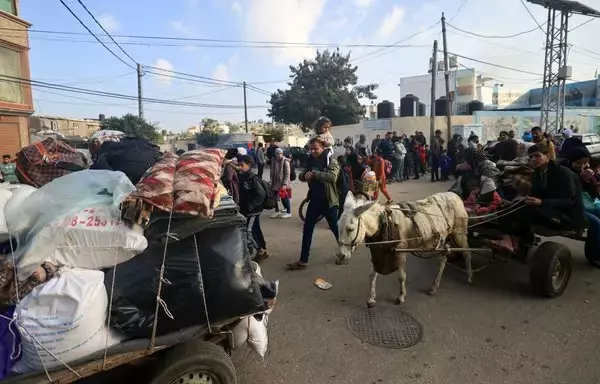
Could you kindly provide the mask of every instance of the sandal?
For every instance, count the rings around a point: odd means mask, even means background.
[[[307,264],[300,261],[296,261],[296,262],[287,264],[287,270],[302,270],[307,268]]]
[[[264,250],[261,252],[259,251],[253,259],[253,261],[259,264],[263,261],[266,260],[269,256],[269,255],[266,250]]]

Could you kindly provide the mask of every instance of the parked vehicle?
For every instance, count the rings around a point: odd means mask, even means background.
[[[283,149],[285,157],[290,157],[294,163],[295,168],[303,168],[306,166],[308,158],[308,152],[304,148],[300,147],[288,147]]]
[[[571,136],[574,138],[579,138],[589,151],[592,157],[600,158],[600,136],[596,133],[575,133]],[[564,141],[564,137],[560,136],[559,146],[562,146],[562,142]],[[554,137],[557,139],[557,136]]]

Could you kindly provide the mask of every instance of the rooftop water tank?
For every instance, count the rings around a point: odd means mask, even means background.
[[[382,119],[391,118],[395,116],[395,110],[394,103],[391,102],[387,100],[385,100],[380,103],[377,104],[377,117],[378,119]]]
[[[419,98],[411,94],[409,94],[402,98],[401,97],[400,106],[400,117],[417,116],[418,112],[418,108]]]
[[[446,101],[447,103],[447,99],[444,95],[436,100],[435,101],[435,116],[446,116],[447,108]]]

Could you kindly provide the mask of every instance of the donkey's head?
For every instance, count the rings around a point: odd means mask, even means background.
[[[348,264],[354,251],[359,244],[363,243],[367,234],[367,230],[373,226],[371,221],[376,220],[376,217],[372,218],[366,214],[376,203],[376,201],[369,202],[361,198],[355,199],[353,193],[349,192],[346,198],[343,211],[338,222],[339,237],[338,244],[338,248],[336,264]]]

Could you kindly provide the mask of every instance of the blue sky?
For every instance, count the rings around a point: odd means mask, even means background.
[[[399,94],[397,84],[400,77],[426,73],[433,39],[440,37],[440,26],[425,30],[439,19],[443,10],[452,24],[460,28],[486,35],[507,35],[531,29],[537,25],[518,0],[432,0],[424,2],[411,0],[201,0],[144,1],[82,0],[111,34],[165,36],[194,38],[349,44],[392,44],[416,32],[426,30],[405,43],[416,47],[385,50],[358,60],[360,83],[375,82],[380,83],[379,98],[398,102]],[[288,66],[314,54],[314,49],[293,47],[271,49],[240,47],[219,48],[197,46],[206,43],[161,41],[179,47],[122,45],[138,63],[234,82],[247,81],[268,92],[286,85],[280,82],[288,77]],[[33,79],[85,88],[132,95],[137,91],[135,72],[116,59],[90,36],[61,36],[32,32],[30,59]],[[543,34],[539,30],[511,39],[482,39],[449,29],[448,42],[451,51],[467,56],[536,73],[543,72]],[[137,112],[137,103],[98,97],[34,89],[36,114],[95,117],[100,113],[115,115]],[[243,101],[242,89],[194,83],[173,78],[145,75],[144,80],[144,95],[151,98],[180,99],[191,102],[241,106]],[[166,130],[180,131],[206,117],[235,122],[244,120],[241,109],[216,109],[146,104],[146,117]],[[86,32],[58,0],[20,0],[20,15],[38,30]],[[580,80],[592,78],[600,60],[600,49],[593,37],[600,35],[600,21],[595,20],[572,32],[569,40],[574,44],[570,54],[575,75]],[[509,71],[462,59],[463,64],[481,70],[517,88],[527,89],[538,84],[538,76]],[[249,119],[265,118],[267,96],[248,90],[248,105],[259,107],[249,111]],[[102,33],[76,0],[64,0],[95,33]],[[528,7],[540,24],[547,19],[543,8],[528,3]],[[352,56],[357,58],[378,48],[352,48]],[[586,17],[574,16],[570,25],[577,25],[586,21]],[[120,42],[136,42],[140,40],[117,37]],[[594,6],[595,0],[583,0],[586,5]],[[115,46],[110,47],[127,61]],[[65,95],[87,98],[82,100]]]

